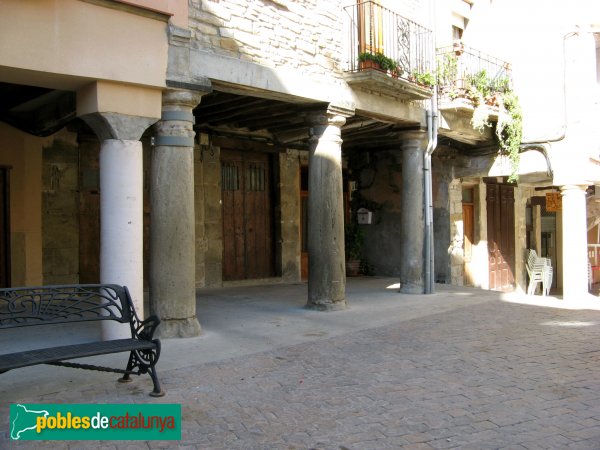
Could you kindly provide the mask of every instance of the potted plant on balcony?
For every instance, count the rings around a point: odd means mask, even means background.
[[[453,42],[453,50],[456,56],[460,56],[464,51],[464,45],[462,41],[461,40],[457,40]]]
[[[424,87],[431,88],[436,84],[436,79],[434,74],[430,72],[424,72],[414,71],[412,75],[411,80]]]
[[[459,96],[459,90],[457,85],[458,71],[458,57],[451,53],[447,53],[440,57],[437,58],[437,71],[436,73],[437,77],[438,93],[440,97],[453,100]]]
[[[358,57],[359,64],[359,68],[362,69],[372,68],[386,72],[388,72],[391,74],[398,73],[398,66],[394,60],[384,55],[383,53],[379,52],[371,53],[373,52],[361,52]]]

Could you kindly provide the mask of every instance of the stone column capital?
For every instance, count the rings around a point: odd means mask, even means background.
[[[173,88],[169,88],[163,91],[162,102],[162,110],[161,119],[155,126],[156,135],[154,143],[155,146],[183,147],[194,148],[194,134],[193,125],[195,121],[193,110],[200,102],[202,97],[206,92],[188,89]]]
[[[330,104],[326,109],[314,112],[307,117],[307,123],[312,127],[320,127],[333,126],[340,128],[346,123],[346,119],[354,115],[354,109]]]
[[[163,91],[162,98],[162,108],[163,112],[173,110],[189,110],[195,108],[200,102],[202,96],[207,94],[207,92],[187,89],[173,88],[168,88]]]
[[[109,139],[128,140],[132,140],[136,141],[140,139],[145,130],[158,120],[158,118],[137,116],[128,115],[119,113],[107,112],[96,112],[83,115],[80,118],[88,124],[96,134],[100,141],[104,141]]]
[[[402,133],[401,137],[402,145],[403,147],[410,146],[417,146],[425,148],[427,144],[427,132],[420,130],[413,130],[415,131],[410,131]]]
[[[564,185],[559,187],[560,190],[563,197],[567,195],[574,194],[583,193],[584,195],[587,190],[588,186],[589,185],[570,184],[568,185]]]

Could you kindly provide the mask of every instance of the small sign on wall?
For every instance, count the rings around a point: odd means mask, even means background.
[[[546,193],[546,212],[557,212],[562,211],[562,197],[560,193]]]
[[[357,220],[358,224],[371,224],[372,222],[372,212],[368,210],[365,208],[361,208],[357,210]]]

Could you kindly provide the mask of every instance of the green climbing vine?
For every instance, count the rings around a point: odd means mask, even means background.
[[[518,181],[518,170],[520,155],[520,146],[522,139],[522,112],[517,95],[511,90],[502,95],[500,100],[502,104],[496,128],[496,135],[500,143],[501,151],[508,155],[511,165],[511,173],[508,180],[509,182]]]
[[[484,69],[467,78],[467,97],[472,101],[475,108],[471,122],[472,127],[482,132],[485,127],[492,127],[489,118],[490,111],[489,106],[497,106],[499,110],[495,133],[499,144],[501,153],[507,155],[511,163],[511,172],[508,179],[509,183],[518,181],[518,169],[520,157],[520,146],[522,138],[522,112],[518,98],[510,86],[510,80],[506,77],[499,77],[491,80]]]

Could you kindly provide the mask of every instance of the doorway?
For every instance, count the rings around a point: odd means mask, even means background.
[[[514,206],[514,187],[510,185],[487,182],[486,186],[487,194],[486,198],[489,268],[489,286],[490,290],[508,291],[514,289],[515,245]]]
[[[271,163],[269,154],[245,152],[222,148],[221,155],[222,218],[223,224],[223,281],[266,278],[275,276],[274,263],[273,221]]]

